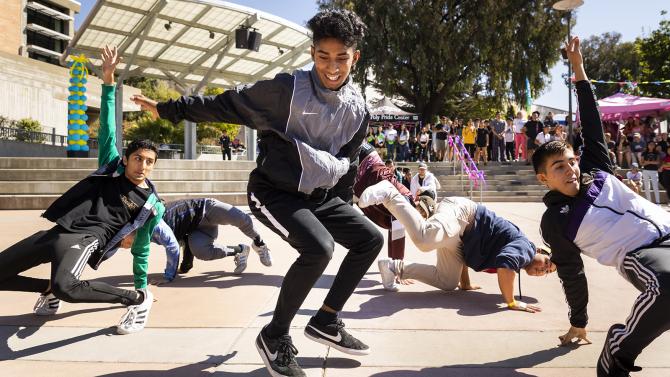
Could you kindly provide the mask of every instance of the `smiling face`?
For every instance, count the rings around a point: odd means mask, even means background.
[[[552,263],[548,255],[542,254],[538,251],[529,265],[524,268],[527,274],[531,276],[544,276],[548,274],[556,271],[556,265]]]
[[[567,196],[573,197],[578,194],[580,187],[580,170],[578,160],[572,149],[567,148],[560,153],[551,154],[547,157],[545,162],[536,175],[537,179],[551,190],[557,191]]]
[[[360,51],[353,46],[347,47],[341,40],[334,38],[324,38],[317,41],[311,48],[311,53],[317,75],[323,86],[328,89],[333,90],[337,90],[344,84],[350,73],[352,66],[357,62],[360,57]]]

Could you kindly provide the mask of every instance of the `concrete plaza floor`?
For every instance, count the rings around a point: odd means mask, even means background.
[[[333,260],[310,294],[293,323],[291,334],[299,351],[298,360],[309,376],[387,377],[442,376],[594,376],[596,362],[606,332],[611,323],[624,321],[638,293],[614,271],[585,257],[590,294],[588,335],[594,344],[558,348],[558,337],[568,329],[567,308],[557,275],[533,279],[523,272],[522,287],[525,301],[539,304],[544,311],[534,314],[511,311],[497,307],[502,302],[495,275],[471,272],[471,280],[484,288],[471,292],[442,292],[420,283],[402,287],[402,292],[392,293],[383,291],[376,263],[371,267],[341,314],[349,330],[372,347],[372,355],[353,357],[310,341],[302,333],[303,327],[322,302],[346,251],[338,246]],[[210,262],[196,261],[194,269],[168,285],[150,288],[156,297],[146,330],[133,335],[117,336],[113,327],[126,310],[120,305],[63,303],[58,314],[48,318],[33,316],[31,310],[38,295],[28,293],[0,292],[0,376],[96,376],[119,377],[170,376],[268,376],[254,346],[254,338],[271,317],[283,275],[298,254],[274,234],[258,223],[262,235],[271,248],[275,265],[264,268],[252,252],[247,271],[241,276],[232,275],[233,258]],[[49,228],[51,224],[39,216],[41,211],[0,211],[0,251],[38,230]],[[539,219],[544,207],[541,203],[491,203],[489,207],[519,225],[533,241],[539,242]],[[633,376],[670,376],[670,336],[666,333],[649,346],[637,361],[645,370]],[[130,252],[121,251],[97,270],[86,269],[82,278],[103,280],[119,286],[132,287]],[[150,278],[160,277],[165,263],[165,253],[161,247],[152,244]],[[236,228],[225,227],[220,230],[220,241],[229,244],[248,242]],[[434,260],[434,253],[420,253],[409,240],[405,259],[428,262]],[[30,276],[48,277],[49,267],[45,265],[29,271]]]

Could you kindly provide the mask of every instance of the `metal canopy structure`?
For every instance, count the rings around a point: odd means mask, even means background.
[[[182,93],[187,95],[197,93],[206,85],[227,88],[271,78],[281,72],[290,72],[311,62],[309,51],[311,44],[311,33],[305,28],[289,21],[254,9],[218,0],[98,0],[61,57],[62,64],[71,55],[85,54],[90,58],[94,72],[100,64],[99,58],[102,47],[106,45],[118,46],[120,55],[125,59],[118,67],[119,84],[126,78],[136,76],[155,78],[173,81]],[[259,51],[235,48],[235,30],[244,27],[255,29],[263,35]],[[195,125],[187,125],[187,131],[192,128],[192,134],[185,136],[186,158],[194,158]],[[121,115],[117,105],[117,127],[120,127]],[[117,85],[117,99],[123,94],[118,91],[123,85]]]

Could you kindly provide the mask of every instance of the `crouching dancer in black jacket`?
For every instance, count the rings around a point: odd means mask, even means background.
[[[251,173],[248,188],[249,206],[256,217],[296,249],[300,255],[285,275],[272,321],[260,331],[255,345],[272,376],[305,376],[295,359],[297,351],[288,334],[291,322],[307,295],[330,261],[336,242],[349,249],[322,307],[306,326],[305,336],[349,354],[369,354],[369,347],[345,331],[338,314],[383,246],[383,237],[372,223],[346,202],[351,198],[357,158],[367,128],[368,114],[361,94],[353,85],[349,76],[352,65],[361,57],[356,45],[363,37],[365,26],[356,14],[342,10],[326,10],[315,15],[307,24],[313,32],[312,56],[315,67],[310,71],[297,70],[292,74],[279,74],[273,80],[261,81],[249,88],[238,92],[231,90],[214,97],[193,96],[158,104],[141,96],[134,97],[135,102],[156,115],[176,123],[183,119],[197,122],[214,121],[244,124],[259,131],[259,155],[256,169]]]
[[[641,369],[634,365],[636,358],[652,341],[670,328],[670,215],[663,209],[636,194],[614,176],[613,164],[609,157],[602,124],[594,95],[584,69],[578,38],[573,38],[568,47],[568,57],[574,69],[584,142],[584,149],[580,160],[576,160],[571,146],[563,141],[553,141],[540,146],[533,156],[533,163],[538,179],[550,189],[544,198],[547,209],[542,218],[541,225],[542,236],[553,250],[552,261],[556,265],[570,309],[570,330],[560,339],[565,345],[575,338],[586,340],[588,289],[581,253],[594,258],[601,264],[615,267],[622,276],[642,292],[634,303],[626,324],[615,324],[610,327],[597,366],[597,375],[622,377]]]

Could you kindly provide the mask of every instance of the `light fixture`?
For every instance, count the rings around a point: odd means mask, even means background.
[[[164,28],[168,31],[170,31],[172,27],[172,21],[167,22],[169,23],[164,24]]]
[[[215,33],[213,31],[209,31],[209,37],[210,39],[214,39],[215,37]]]

